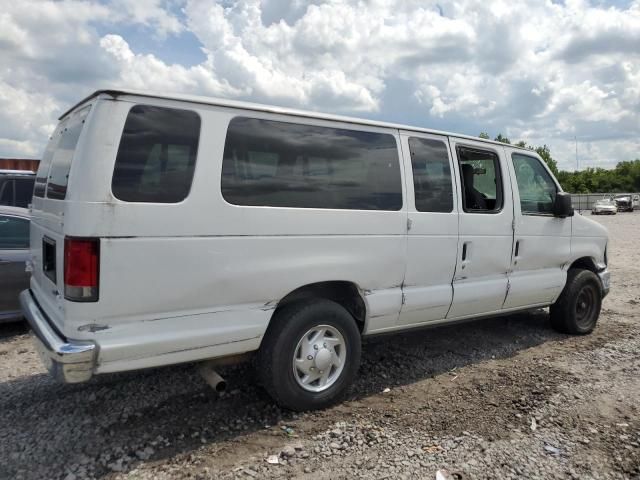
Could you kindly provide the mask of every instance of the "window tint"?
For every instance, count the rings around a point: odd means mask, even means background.
[[[222,195],[231,204],[242,205],[307,208],[381,210],[399,210],[402,206],[402,197],[400,169],[396,140],[392,135],[352,130],[323,127],[266,120],[237,117],[230,122],[225,145],[222,173]]]
[[[91,106],[82,109],[72,114],[68,119],[63,121],[61,127],[56,133],[59,137],[54,150],[51,154],[50,165],[46,187],[47,197],[55,199],[64,199],[66,195],[68,182],[69,173],[77,144]]]
[[[29,247],[29,221],[25,219],[12,216],[0,215],[0,249],[25,249]]]
[[[548,172],[537,158],[526,155],[513,153],[512,157],[520,198],[521,212],[524,214],[553,214],[553,205],[557,191],[556,185]]]
[[[10,178],[6,178],[4,179],[0,178],[0,205],[14,206],[14,180]]]
[[[412,137],[408,140],[411,157],[415,195],[416,210],[423,212],[451,212],[453,208],[453,194],[448,152],[446,145],[442,141],[436,140]]]
[[[502,207],[502,183],[498,157],[494,152],[458,146],[457,151],[461,175],[464,211],[475,213],[489,213],[499,211]]]
[[[34,177],[30,178],[19,178],[15,179],[15,205],[26,209],[31,202],[34,186]]]
[[[176,203],[185,199],[190,191],[197,154],[200,131],[200,116],[192,111],[141,105],[136,105],[130,111],[126,120],[117,155],[112,182],[112,193],[120,200],[132,202],[145,202]]]

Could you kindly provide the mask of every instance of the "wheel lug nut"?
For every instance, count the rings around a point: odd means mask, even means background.
[[[313,356],[312,355],[308,355],[307,359],[309,360],[313,360]]]
[[[317,350],[319,349],[317,348],[319,348],[317,344],[314,344],[314,349]]]

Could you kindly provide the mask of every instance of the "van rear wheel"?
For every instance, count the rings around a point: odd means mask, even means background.
[[[563,333],[574,334],[587,334],[592,332],[596,325],[600,313],[602,298],[602,290],[599,278],[592,271],[579,269],[570,269],[567,275],[567,281],[564,289],[555,304],[550,307],[550,317],[553,328]]]
[[[258,372],[263,386],[272,397],[280,406],[293,410],[300,411],[324,408],[337,402],[343,398],[356,375],[360,363],[361,349],[360,335],[355,320],[345,308],[330,300],[319,299],[285,306],[276,313],[263,340],[257,356]]]

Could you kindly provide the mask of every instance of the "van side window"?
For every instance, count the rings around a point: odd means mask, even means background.
[[[528,155],[513,153],[512,157],[520,199],[521,212],[524,214],[552,214],[557,188],[555,183],[548,172],[543,166],[538,159]]]
[[[143,105],[136,105],[130,110],[126,120],[116,159],[112,182],[112,191],[115,197],[124,201],[135,202],[176,203],[185,199],[191,188],[199,141],[201,121],[199,115],[192,111]]]
[[[424,138],[410,137],[408,140],[412,163],[416,210],[422,212],[451,212],[453,208],[453,192],[447,145],[442,141]]]
[[[399,210],[402,206],[402,192],[399,160],[396,140],[394,135],[355,130],[332,128],[242,117],[236,117],[231,120],[228,128],[223,161],[221,186],[224,199],[234,205],[306,208],[380,210]]]
[[[491,151],[465,147],[457,147],[457,153],[460,169],[464,212],[475,213],[494,213],[501,210],[503,202],[502,182],[498,155]]]

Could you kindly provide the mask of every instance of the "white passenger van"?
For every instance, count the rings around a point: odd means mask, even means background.
[[[339,400],[357,373],[364,336],[550,306],[551,325],[564,333],[583,334],[593,331],[609,284],[606,250],[608,233],[601,225],[573,213],[569,199],[535,151],[476,138],[399,125],[201,97],[160,95],[128,91],[97,91],[63,115],[44,153],[37,176],[32,205],[30,289],[21,294],[22,308],[32,327],[43,360],[53,375],[68,383],[88,381],[93,375],[215,359],[234,360],[252,351],[264,387],[280,405],[297,410],[320,408]]]

